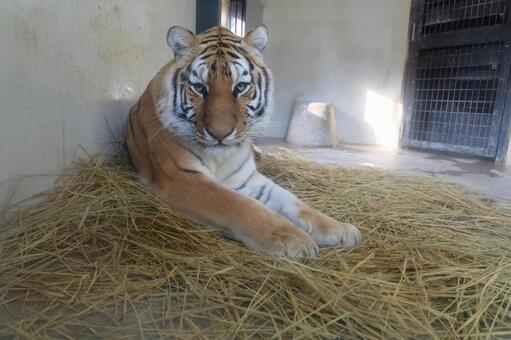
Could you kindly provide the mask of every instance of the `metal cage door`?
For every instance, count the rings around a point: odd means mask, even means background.
[[[461,153],[499,160],[503,158],[508,139],[510,97],[508,88],[511,60],[511,19],[511,0],[414,0],[412,7],[410,26],[409,51],[405,80],[403,132],[400,145],[426,149]]]

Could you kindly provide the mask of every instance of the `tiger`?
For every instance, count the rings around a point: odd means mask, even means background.
[[[125,143],[136,172],[168,205],[198,224],[213,228],[242,243],[249,248],[269,255],[290,257],[295,259],[319,257],[319,246],[342,246],[348,248],[356,246],[363,238],[359,229],[351,224],[339,222],[304,203],[293,194],[257,171],[252,144],[253,134],[271,111],[273,86],[272,73],[263,60],[262,54],[267,45],[268,35],[267,28],[261,24],[241,38],[224,27],[217,26],[196,35],[187,29],[177,26],[170,27],[167,34],[167,43],[175,57],[164,66],[149,83],[137,102],[131,108],[127,117]]]

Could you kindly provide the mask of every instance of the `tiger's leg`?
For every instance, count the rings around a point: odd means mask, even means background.
[[[213,226],[241,241],[249,247],[272,255],[285,256],[300,258],[306,256],[316,257],[319,253],[316,244],[309,235],[286,219],[259,203],[245,196],[212,181],[198,172],[190,170],[176,170],[174,175],[158,175],[153,182],[162,197],[173,207],[183,212],[193,220],[201,224]]]
[[[362,236],[359,230],[354,226],[350,224],[340,222],[310,207],[300,200],[294,195],[259,173],[255,172],[248,180],[237,188],[238,191],[257,200],[274,211],[286,217],[296,225],[300,227],[306,231],[319,246],[333,246],[340,245],[344,247],[352,247],[358,244],[362,240]]]

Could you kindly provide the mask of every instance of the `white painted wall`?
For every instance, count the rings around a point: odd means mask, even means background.
[[[246,31],[247,33],[254,28],[262,24],[263,24],[263,6],[261,0],[247,0],[246,9]]]
[[[265,60],[272,70],[275,78],[275,98],[274,113],[266,134],[282,138],[285,134],[294,98],[299,95],[308,100],[333,102],[336,108],[339,139],[344,142],[374,144],[396,144],[399,130],[402,81],[406,57],[410,0],[263,0],[264,10],[263,22],[268,27],[270,36],[269,46],[265,54]]]
[[[189,0],[80,0],[76,1],[48,0],[25,0],[21,1],[0,1],[0,205],[4,202],[12,186],[12,176],[32,175],[57,171],[70,162],[79,145],[91,152],[101,149],[109,138],[105,128],[105,117],[115,126],[121,126],[128,109],[160,67],[173,56],[165,41],[167,29],[173,24],[195,29],[195,1]],[[49,185],[54,178],[33,177],[21,189],[19,198],[38,191]]]

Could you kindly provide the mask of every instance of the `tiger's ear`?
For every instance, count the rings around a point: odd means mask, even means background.
[[[266,26],[260,25],[255,28],[246,34],[243,40],[247,45],[253,48],[261,54],[267,46],[268,38],[268,34]]]
[[[173,26],[168,30],[167,37],[167,42],[169,46],[175,54],[176,59],[178,59],[185,54],[192,48],[196,45],[197,39],[193,33],[189,30],[179,26]]]

